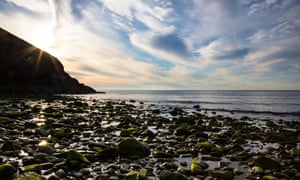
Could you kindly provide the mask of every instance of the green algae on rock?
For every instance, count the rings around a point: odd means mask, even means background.
[[[196,148],[201,149],[203,148],[204,149],[208,151],[209,151],[213,148],[217,146],[216,145],[212,143],[208,142],[200,142],[196,144]]]
[[[77,151],[72,149],[72,150],[67,151],[62,153],[63,156],[69,161],[76,161],[84,163],[90,163],[90,161],[82,154]]]
[[[175,180],[187,180],[187,178],[183,175],[179,173],[172,172],[167,170],[164,170],[160,172],[159,176],[160,180],[172,180],[170,179]]]
[[[11,164],[3,164],[1,165],[0,166],[0,177],[2,177],[2,178],[6,177],[8,178],[13,176],[17,171],[17,169]]]
[[[122,140],[121,140],[117,145],[120,156],[128,157],[133,158],[141,158],[149,155],[150,154],[150,150],[148,146],[140,142],[133,138],[127,138]]]
[[[30,164],[32,165],[27,165],[22,167],[21,170],[24,171],[32,171],[39,172],[41,169],[41,165],[39,164]]]

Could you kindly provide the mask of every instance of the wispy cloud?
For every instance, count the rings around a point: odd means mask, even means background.
[[[2,0],[0,4],[0,19],[3,27],[33,43],[44,37],[53,36],[52,53],[61,58],[67,71],[80,80],[100,89],[120,88],[169,89],[249,89],[285,88],[296,89],[300,87],[296,77],[300,76],[299,52],[297,48],[300,44],[300,2],[296,0],[265,0],[261,1],[251,0],[217,0],[207,1],[203,0],[181,1],[107,0],[93,0],[89,1],[71,0],[34,0],[30,1],[16,0]]]

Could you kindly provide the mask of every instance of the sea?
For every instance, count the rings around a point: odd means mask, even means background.
[[[221,115],[236,118],[250,117],[256,119],[267,119],[291,121],[300,121],[300,91],[266,90],[110,90],[104,94],[80,95],[86,98],[98,99],[102,100],[123,101],[139,102],[148,105],[154,104],[158,106],[162,106],[179,107],[187,109],[192,109],[195,107],[200,107],[200,110],[211,115]]]

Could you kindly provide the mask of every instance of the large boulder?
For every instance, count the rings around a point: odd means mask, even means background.
[[[0,178],[9,178],[13,176],[13,173],[14,175],[17,171],[17,170],[13,165],[9,164],[3,164],[1,165],[0,166]]]
[[[263,156],[259,156],[261,157],[257,157],[254,161],[255,166],[261,167],[264,170],[270,169],[273,170],[278,170],[282,167],[281,166],[280,162],[277,161],[271,158]]]
[[[150,154],[150,150],[148,146],[147,145],[140,142],[133,138],[128,138],[121,140],[117,145],[119,152],[120,156],[132,158],[141,158],[149,155]]]

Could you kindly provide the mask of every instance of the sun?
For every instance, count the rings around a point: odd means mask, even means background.
[[[47,26],[40,26],[33,32],[31,36],[32,36],[32,44],[41,49],[53,55],[57,55],[57,51],[54,47],[54,41],[55,39],[54,34],[51,27]]]

